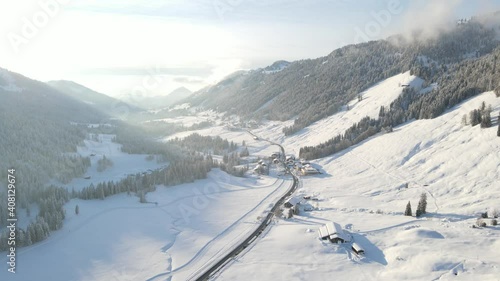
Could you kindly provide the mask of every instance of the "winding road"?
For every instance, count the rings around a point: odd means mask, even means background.
[[[290,173],[293,178],[293,183],[289,190],[276,202],[270,211],[265,218],[257,228],[245,239],[238,245],[232,250],[215,263],[208,268],[206,268],[204,272],[196,273],[195,272],[196,276],[190,280],[202,281],[203,280],[209,280],[211,276],[218,272],[232,259],[239,254],[257,239],[272,221],[276,210],[283,204],[287,197],[294,193],[297,188],[299,183],[299,179],[292,173]],[[263,139],[257,136],[250,131],[247,132],[260,140],[269,142],[270,144],[280,146],[282,158],[285,156],[285,151],[282,145],[268,140]],[[282,162],[285,168],[289,173],[290,171],[283,161]]]

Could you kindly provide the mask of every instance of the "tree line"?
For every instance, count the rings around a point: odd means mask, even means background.
[[[219,136],[211,137],[213,136],[203,136],[197,133],[194,133],[190,135],[181,139],[177,137],[169,141],[169,145],[170,144],[176,145],[188,149],[200,152],[209,153],[219,155],[229,152],[235,151],[238,147],[238,145],[232,141],[228,141],[227,139],[223,139]]]

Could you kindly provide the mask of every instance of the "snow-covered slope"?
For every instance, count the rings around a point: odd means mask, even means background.
[[[381,106],[388,106],[402,93],[403,89],[402,85],[409,85],[418,89],[422,86],[423,80],[413,75],[412,76],[409,71],[404,73],[394,76],[383,81],[361,93],[362,101],[354,100],[348,103],[348,108],[346,107],[340,112],[316,122],[289,137],[285,137],[281,130],[288,124],[280,124],[276,122],[271,122],[262,129],[254,130],[258,134],[265,135],[267,138],[277,142],[283,143],[289,151],[298,154],[300,147],[320,144],[335,136],[344,132],[355,123],[359,122],[363,118],[367,116],[374,118],[378,118],[379,111]]]
[[[286,191],[291,182],[290,178],[264,177],[236,178],[214,169],[207,179],[172,187],[158,187],[157,191],[147,194],[146,199],[152,203],[140,204],[137,197],[120,194],[101,200],[72,200],[65,206],[66,212],[65,224],[62,229],[53,233],[47,240],[28,247],[18,249],[16,256],[19,266],[15,275],[4,270],[0,270],[0,280],[24,281],[33,280],[51,280],[55,281],[80,280],[185,280],[194,272],[236,243],[257,225],[260,218],[269,208],[270,203]],[[6,263],[6,254],[2,254],[0,262]],[[79,216],[74,213],[76,205],[79,205]],[[173,278],[169,279],[169,273],[173,273]]]
[[[253,276],[249,280],[279,279],[284,280],[325,280],[332,277],[341,280],[455,280],[496,280],[500,273],[500,261],[497,256],[500,249],[500,228],[493,226],[478,229],[470,227],[476,222],[478,212],[500,210],[500,142],[496,134],[496,127],[484,129],[461,125],[461,118],[471,110],[479,108],[482,102],[492,105],[494,118],[500,112],[500,100],[490,91],[467,101],[435,119],[414,121],[396,128],[393,133],[376,136],[348,150],[314,162],[325,174],[303,178],[303,187],[298,194],[316,195],[321,201],[312,204],[316,209],[275,225],[266,236],[222,273],[219,280],[233,280],[240,276]],[[348,246],[339,246],[319,241],[316,231],[319,226],[332,219],[351,231],[355,241],[366,249],[366,257],[362,259],[352,254]],[[415,212],[420,195],[424,191],[428,197],[428,214],[418,219],[402,215],[409,200]]]
[[[284,127],[292,125],[294,121],[290,120],[285,122],[273,121],[269,121],[259,128],[252,130],[256,134],[265,138],[282,144],[286,147],[288,152],[298,154],[300,148],[306,146],[316,145],[326,141],[335,136],[344,132],[355,123],[359,122],[363,118],[367,116],[374,118],[378,118],[379,111],[381,106],[389,106],[402,92],[404,88],[402,85],[408,85],[417,89],[421,88],[424,81],[416,76],[410,75],[410,71],[393,76],[380,82],[372,87],[361,93],[362,100],[355,99],[348,103],[349,110],[346,106],[342,111],[338,113],[318,121],[290,136],[285,137],[282,131]],[[204,135],[220,136],[231,140],[234,138],[241,139],[247,133],[243,130],[239,132],[230,131],[223,126],[219,126],[206,129],[179,133],[168,137],[167,139],[171,139],[177,137],[182,138],[195,132]],[[270,150],[265,150],[260,153],[267,155]]]

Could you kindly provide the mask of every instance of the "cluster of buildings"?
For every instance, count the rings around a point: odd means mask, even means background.
[[[291,169],[295,169],[296,171],[302,175],[311,175],[320,174],[320,172],[315,168],[307,161],[305,159],[301,159],[297,160],[294,155],[287,155],[284,160],[285,160],[285,164]],[[275,152],[270,156],[273,162],[273,163],[277,164],[279,163],[281,158],[281,154],[279,152]]]

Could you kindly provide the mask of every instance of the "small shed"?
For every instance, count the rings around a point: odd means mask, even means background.
[[[359,255],[363,255],[365,252],[363,248],[358,244],[354,242],[353,244],[352,242],[352,249],[355,253]]]
[[[328,231],[325,225],[324,225],[319,228],[318,232],[320,239],[325,240],[327,240],[329,236]]]
[[[310,166],[304,166],[306,167],[302,167],[302,171],[303,175],[306,175],[319,174],[319,171],[316,169]]]
[[[285,200],[284,206],[287,208],[291,208],[295,206],[300,203],[300,199],[296,197],[293,197],[289,198],[286,202]]]

